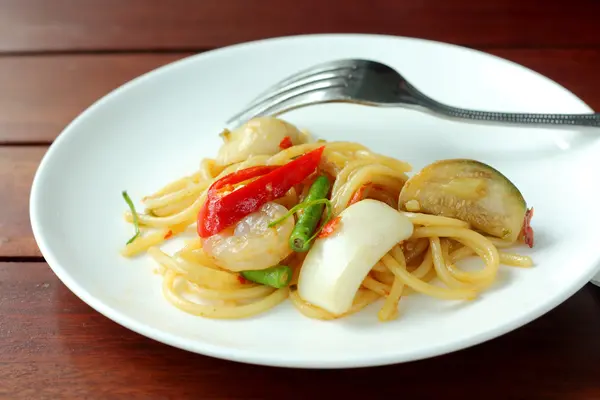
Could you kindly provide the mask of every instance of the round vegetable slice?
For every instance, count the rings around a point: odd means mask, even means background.
[[[513,242],[518,239],[523,226],[527,208],[526,202],[520,191],[506,176],[487,164],[469,159],[452,159],[438,161],[427,166],[406,182],[399,196],[399,207],[404,210],[418,206],[420,212],[460,219],[470,224],[473,229]]]

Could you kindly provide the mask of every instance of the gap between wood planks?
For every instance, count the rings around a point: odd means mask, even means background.
[[[88,55],[118,55],[125,54],[129,55],[144,54],[168,54],[191,53],[200,53],[210,51],[218,48],[219,47],[211,48],[181,47],[183,48],[174,48],[164,49],[160,48],[152,49],[99,49],[63,50],[44,50],[4,51],[0,51],[0,58],[13,57],[27,57],[36,56],[40,57],[49,56],[65,56]]]
[[[32,262],[39,263],[45,263],[46,261],[44,257],[38,256],[0,256],[0,263],[34,263]]]
[[[4,140],[0,139],[0,147],[47,147],[54,141],[14,141]]]
[[[186,47],[156,48],[102,49],[45,50],[0,51],[0,58],[12,57],[51,56],[99,55],[114,55],[127,54],[131,55],[142,54],[170,54],[189,53],[196,54],[244,43],[244,41],[239,43],[233,43],[229,46],[211,47]],[[570,50],[593,50],[600,49],[600,45],[592,44],[557,45],[553,44],[506,45],[492,44],[478,44],[476,46],[464,43],[446,43],[453,45],[468,48],[485,52],[497,50]]]

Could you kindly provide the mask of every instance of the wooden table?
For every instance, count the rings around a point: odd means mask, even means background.
[[[340,371],[319,371],[266,368],[223,361],[181,351],[139,336],[105,318],[80,301],[55,277],[41,256],[32,235],[28,215],[28,199],[32,177],[44,152],[63,127],[94,100],[139,74],[191,54],[242,41],[289,34],[332,32],[368,32],[420,37],[477,48],[525,65],[559,82],[596,109],[600,109],[600,2],[594,0],[549,1],[545,0],[379,0],[297,1],[286,4],[264,0],[0,0],[0,315],[0,399],[84,398],[105,399],[270,398],[309,398],[355,394],[364,398],[392,396],[418,398],[513,398],[600,399],[600,289],[589,284],[562,305],[536,321],[499,339],[453,354],[397,366]]]

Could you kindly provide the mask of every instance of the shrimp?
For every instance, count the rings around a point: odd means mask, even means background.
[[[288,243],[289,238],[295,225],[294,218],[290,217],[276,226],[269,228],[269,223],[284,216],[288,210],[282,205],[272,202],[267,202],[259,210],[246,216],[233,227],[203,240],[203,250],[219,267],[236,272],[247,270],[261,270],[275,265],[288,256],[292,251]]]
[[[216,160],[216,163],[220,165],[228,165],[246,160],[250,157],[258,155],[272,155],[276,154],[281,150],[280,144],[284,138],[289,137],[292,145],[296,145],[306,143],[308,139],[307,135],[302,133],[293,125],[283,120],[272,117],[260,117],[252,119],[233,131],[225,131],[220,135],[224,138],[224,143],[219,150]]]

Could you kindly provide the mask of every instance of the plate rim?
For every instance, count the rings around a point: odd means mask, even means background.
[[[46,242],[42,233],[43,227],[37,217],[42,211],[40,205],[40,182],[42,174],[57,148],[61,146],[62,142],[69,139],[77,124],[100,107],[131,87],[142,84],[147,80],[165,71],[172,70],[201,59],[237,49],[280,42],[309,39],[388,39],[431,43],[444,47],[449,47],[462,51],[478,53],[526,70],[555,85],[571,96],[581,105],[581,112],[593,112],[592,108],[571,91],[548,77],[532,69],[507,59],[486,52],[455,44],[433,40],[403,36],[354,33],[325,33],[281,36],[238,43],[187,56],[158,67],[137,76],[113,89],[86,107],[62,129],[41,159],[34,175],[29,198],[29,216],[34,238],[46,262],[53,272],[66,287],[82,301],[107,318],[130,330],[148,338],[167,345],[194,353],[215,358],[248,364],[292,368],[325,369],[344,369],[372,367],[404,363],[435,357],[455,352],[475,346],[511,332],[541,317],[565,301],[582,288],[598,271],[593,269],[576,280],[572,281],[571,286],[541,304],[529,313],[519,318],[512,319],[509,323],[489,329],[477,335],[442,345],[432,346],[421,352],[406,353],[400,357],[395,353],[373,357],[361,356],[332,361],[283,358],[272,355],[261,355],[256,352],[216,345],[203,341],[196,341],[194,346],[189,345],[187,340],[183,340],[154,327],[137,321],[93,296],[82,286],[78,284],[56,258]],[[596,263],[600,262],[600,255],[596,258]]]

